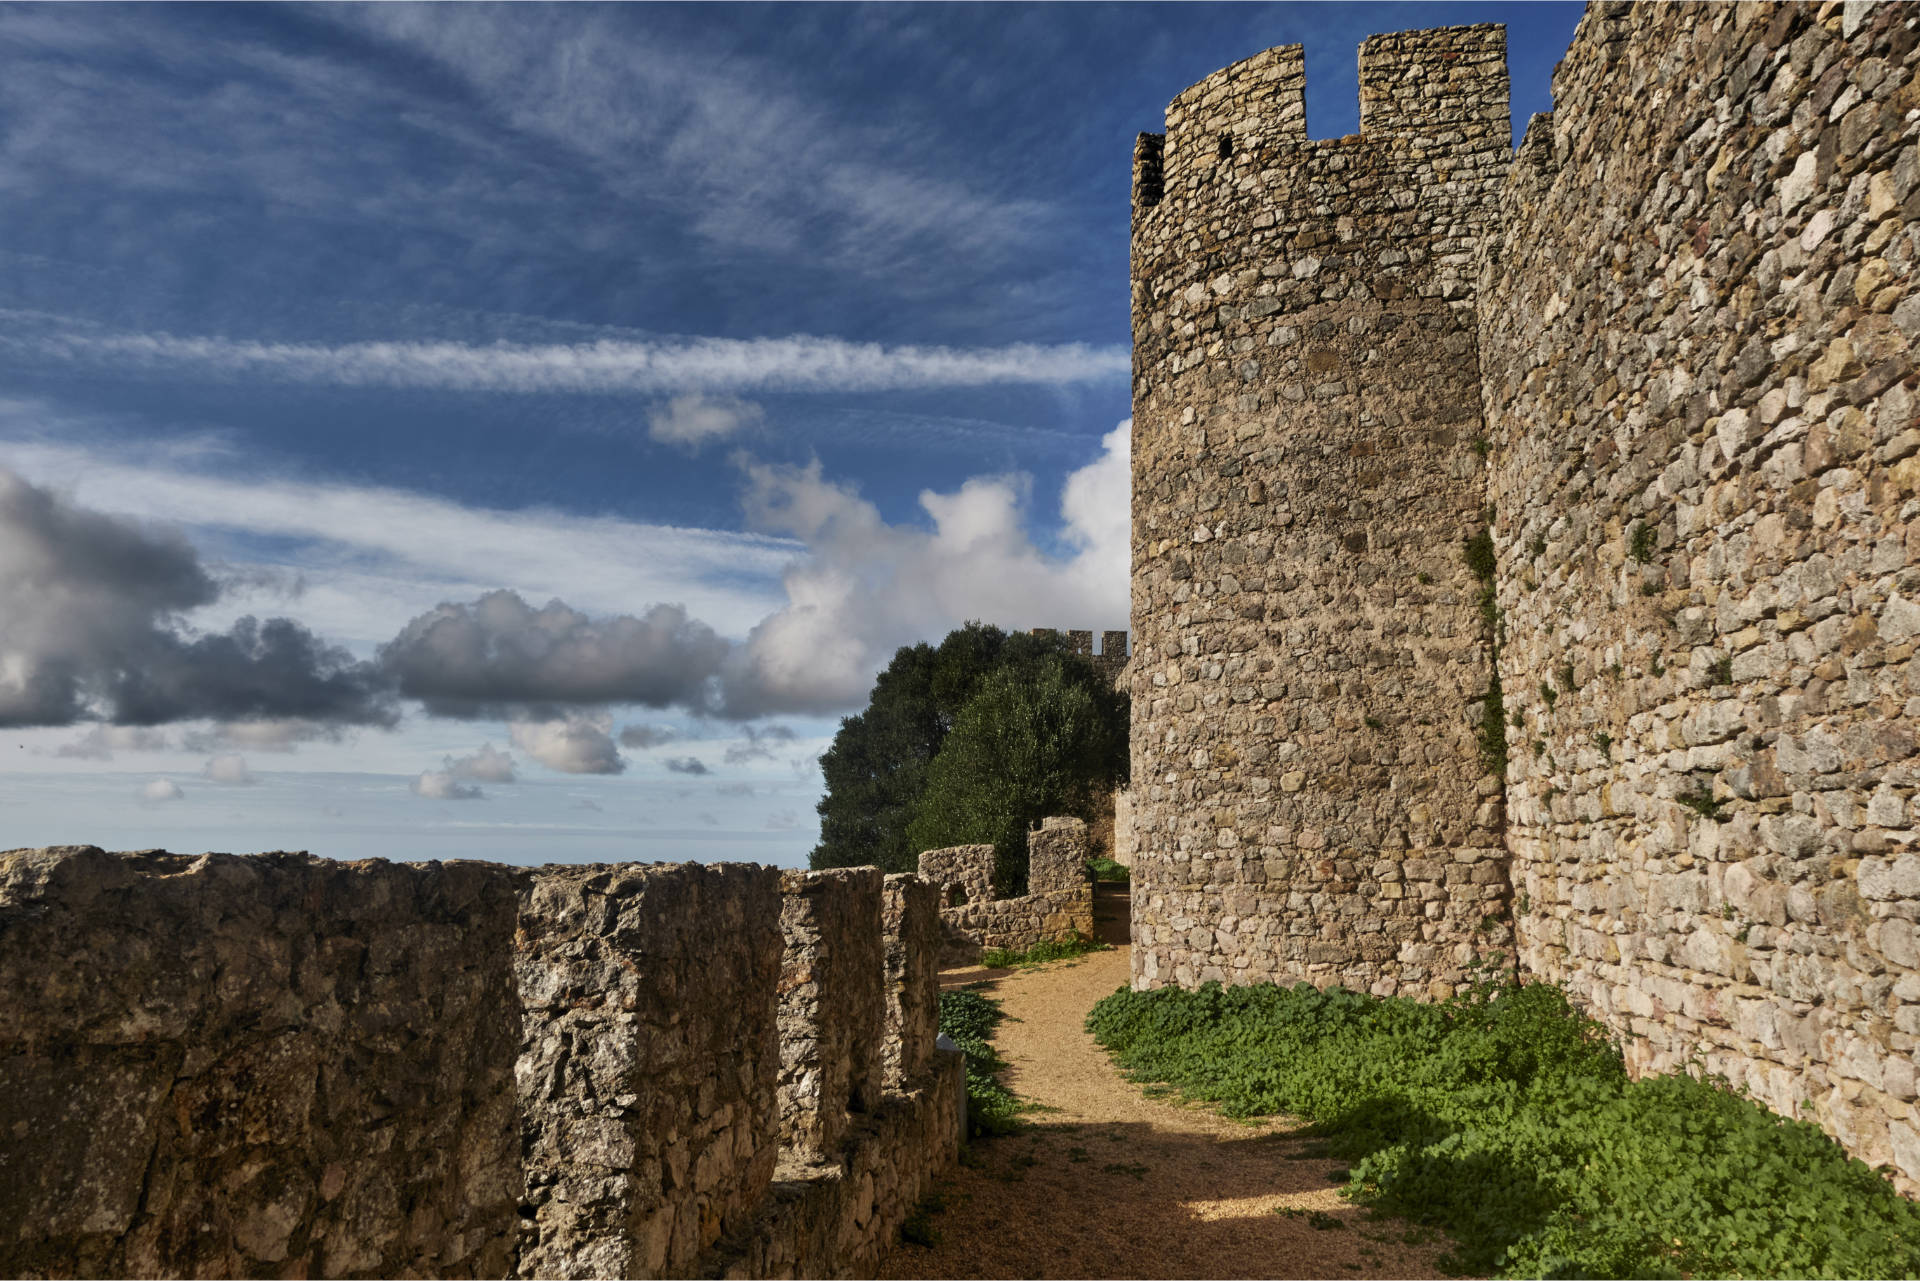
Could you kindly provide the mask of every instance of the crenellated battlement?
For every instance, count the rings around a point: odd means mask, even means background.
[[[1299,47],[1268,50],[1190,86],[1135,146],[1132,841],[1134,985],[1306,981],[1444,997],[1493,965],[1560,983],[1621,1038],[1635,1072],[1705,1065],[1787,1114],[1815,1116],[1854,1153],[1920,1187],[1920,639],[1920,163],[1920,6],[1607,4],[1591,7],[1518,154],[1512,154],[1502,29],[1466,26],[1371,37],[1360,48],[1361,133],[1308,141]]]

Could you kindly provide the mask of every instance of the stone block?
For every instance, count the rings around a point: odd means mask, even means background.
[[[515,965],[524,1012],[519,1074],[529,1210],[520,1260],[522,1276],[633,1277],[686,1275],[695,1258],[759,1207],[773,1175],[780,1134],[776,1092],[781,1060],[775,1017],[784,951],[779,872],[773,868],[735,864],[544,866],[524,879]]]
[[[13,1275],[371,1275],[504,1276],[513,1265],[522,1183],[514,1079],[520,1010],[511,966],[516,894],[511,869],[468,863],[336,862],[297,854],[184,856],[65,847],[0,855],[0,1053],[0,1271]]]
[[[782,873],[780,922],[784,938],[778,1009],[780,1068],[778,1093],[784,1161],[818,1162],[835,1160],[852,1114],[868,1113],[880,1103],[883,1076],[881,1048],[885,1031],[882,908],[883,874],[875,867]]]
[[[883,926],[885,931],[886,1001],[886,1037],[883,1049],[883,1070],[888,1088],[899,1088],[925,1070],[933,1052],[938,1023],[939,965],[942,934],[937,887],[915,875],[895,874],[886,876],[883,889]]]

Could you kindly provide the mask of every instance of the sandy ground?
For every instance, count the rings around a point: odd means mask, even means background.
[[[1023,1133],[974,1143],[961,1167],[940,1183],[944,1207],[929,1218],[940,1239],[932,1248],[902,1244],[880,1262],[878,1275],[903,1278],[1092,1277],[1438,1277],[1434,1262],[1444,1243],[1409,1245],[1410,1225],[1371,1214],[1342,1200],[1330,1176],[1340,1163],[1306,1157],[1290,1122],[1237,1122],[1205,1109],[1149,1097],[1119,1074],[1082,1025],[1090,1006],[1128,981],[1124,898],[1102,894],[1099,924],[1115,950],[1027,971],[955,970],[942,976],[949,987],[980,981],[1010,1017],[997,1028],[996,1043],[1012,1065],[1004,1078],[1016,1094],[1041,1106]]]

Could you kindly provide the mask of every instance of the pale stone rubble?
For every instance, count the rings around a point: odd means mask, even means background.
[[[1323,143],[1304,139],[1298,50],[1272,50],[1217,73],[1174,100],[1164,140],[1144,135],[1135,151],[1134,863],[1136,984],[1300,980],[1439,996],[1459,987],[1469,960],[1516,956],[1520,975],[1557,981],[1623,1039],[1633,1070],[1719,1072],[1781,1112],[1816,1119],[1857,1155],[1920,1187],[1920,774],[1917,770],[1920,472],[1914,343],[1920,336],[1920,11],[1908,4],[1592,5],[1554,81],[1555,113],[1535,119],[1510,164],[1498,27],[1377,36],[1362,47],[1362,135]],[[1461,549],[1491,519],[1508,775],[1490,774],[1476,740],[1496,650]]]
[[[729,864],[508,867],[478,863],[344,863],[298,855],[112,854],[79,847],[0,853],[0,1078],[0,1273],[16,1276],[510,1276],[863,1275],[956,1152],[964,1086],[960,1055],[933,1048],[937,927],[932,886],[894,877],[898,907],[882,917],[880,873],[869,868],[784,881],[777,869]],[[784,1115],[783,1069],[804,1061],[827,1086]]]

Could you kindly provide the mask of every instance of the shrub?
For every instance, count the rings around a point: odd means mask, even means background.
[[[1455,1235],[1451,1268],[1506,1276],[1896,1276],[1920,1273],[1920,1209],[1810,1123],[1782,1119],[1720,1083],[1673,1075],[1628,1082],[1618,1049],[1549,985],[1483,989],[1436,1006],[1308,986],[1224,988],[1209,983],[1196,991],[1119,992],[1096,1005],[1087,1026],[1134,1079],[1168,1083],[1233,1115],[1286,1112],[1307,1118],[1331,1155],[1352,1161],[1348,1195]]]
[[[990,1042],[995,1029],[1005,1017],[999,1002],[968,989],[941,992],[939,999],[938,1027],[964,1052],[969,1135],[1004,1135],[1018,1127],[1019,1100],[998,1080],[1005,1062]]]
[[[1130,883],[1130,868],[1103,855],[1087,861],[1088,872],[1094,880],[1102,882]]]

